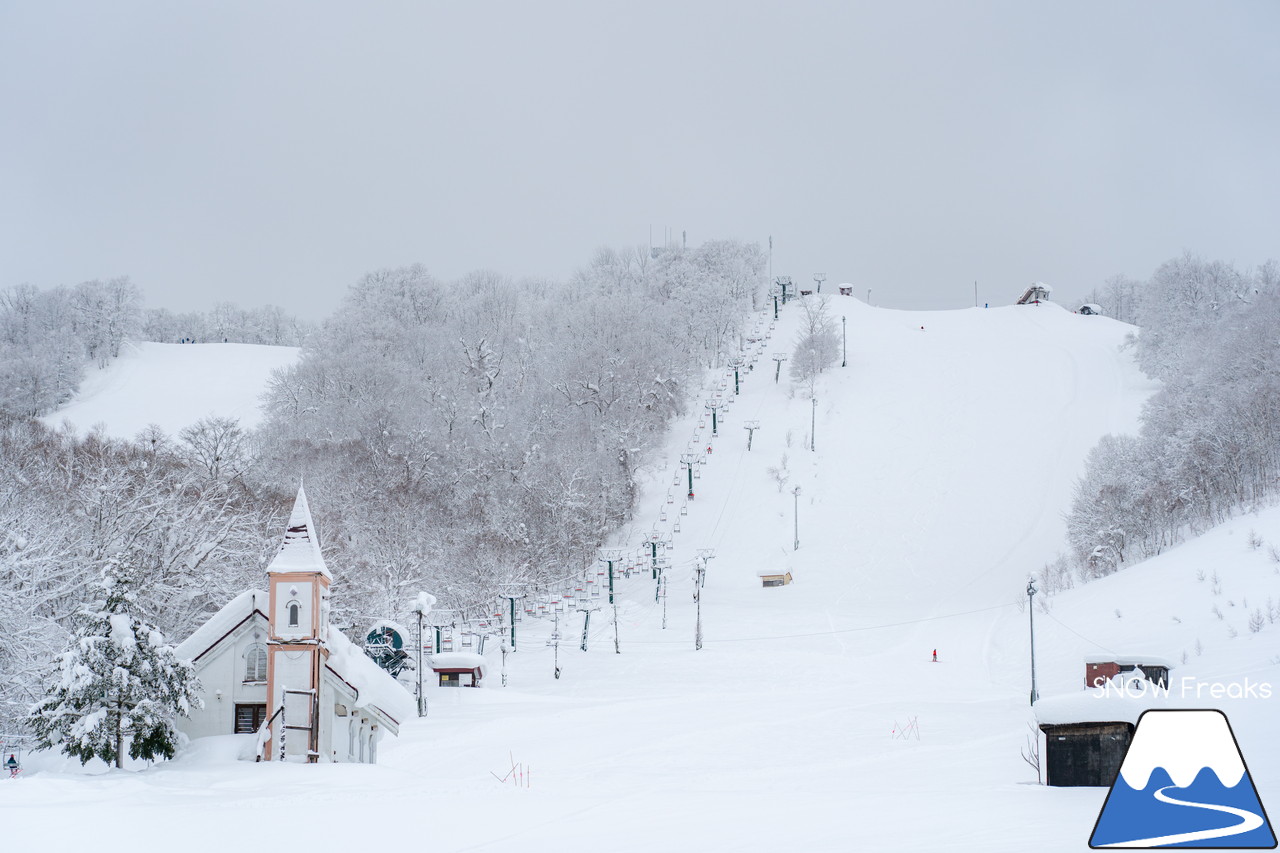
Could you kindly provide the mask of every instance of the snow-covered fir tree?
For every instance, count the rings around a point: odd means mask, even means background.
[[[199,706],[199,683],[191,663],[178,659],[160,632],[141,617],[136,587],[136,572],[128,561],[111,556],[103,568],[100,582],[104,598],[79,613],[76,638],[71,648],[56,658],[49,695],[31,710],[30,721],[43,747],[57,747],[85,763],[95,756],[122,768],[126,738],[130,758],[172,758],[179,736],[171,720]]]

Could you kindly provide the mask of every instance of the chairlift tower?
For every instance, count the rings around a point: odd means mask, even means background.
[[[747,450],[751,451],[754,431],[760,428],[760,422],[757,420],[749,420],[744,423],[744,427],[748,432],[748,441]]]
[[[815,273],[813,277],[816,284],[816,292],[820,294],[822,284],[827,278],[827,273]]]
[[[722,404],[719,399],[713,397],[705,400],[705,408],[711,413],[712,435],[714,436],[718,435],[718,426],[717,413]]]
[[[614,563],[620,561],[622,556],[622,550],[615,548],[601,548],[599,558],[608,564],[609,580],[609,601],[613,610],[613,622],[615,630],[615,653],[620,654],[620,642],[618,632],[618,626],[617,605],[614,593]]]
[[[771,357],[776,362],[775,377],[775,384],[779,384],[781,364],[789,357],[784,353],[774,353]]]
[[[694,577],[694,602],[698,609],[698,619],[694,631],[694,651],[700,651],[703,646],[703,589],[707,583],[707,561],[717,555],[713,548],[698,548],[698,568]]]
[[[688,476],[688,498],[692,500],[694,496],[693,477],[693,467],[699,460],[699,454],[686,452],[681,454],[681,464],[687,468]]]
[[[559,610],[555,610],[553,614],[553,631],[547,641],[547,645],[553,646],[553,654],[554,676],[557,680],[561,677],[561,671],[558,664],[558,648],[561,637],[559,630]]]
[[[776,282],[781,292],[781,300],[783,305],[786,305],[788,298],[788,290],[792,285],[792,280],[790,276],[778,276]]]

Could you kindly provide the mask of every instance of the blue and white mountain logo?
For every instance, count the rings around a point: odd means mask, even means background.
[[[1274,849],[1278,844],[1225,714],[1215,710],[1148,710],[1141,715],[1134,736],[1099,816],[1090,843],[1090,848],[1199,848]]]

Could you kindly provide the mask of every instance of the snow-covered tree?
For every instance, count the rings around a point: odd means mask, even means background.
[[[1148,557],[1177,541],[1187,531],[1222,522],[1234,512],[1274,495],[1280,487],[1280,312],[1280,266],[1269,262],[1249,275],[1223,262],[1208,262],[1188,254],[1161,265],[1144,285],[1116,282],[1115,289],[1135,299],[1141,330],[1136,342],[1138,362],[1146,373],[1161,380],[1161,387],[1144,406],[1140,437],[1104,438],[1090,456],[1068,518],[1068,539],[1086,577],[1109,573],[1124,563]]]
[[[829,299],[825,296],[812,295],[797,300],[803,313],[802,323],[790,361],[789,371],[793,380],[805,387],[810,397],[815,396],[817,376],[824,370],[834,364],[840,353],[840,335],[833,318],[829,312]]]
[[[136,759],[172,758],[179,738],[172,720],[199,706],[199,683],[191,663],[178,659],[160,632],[142,617],[137,594],[136,572],[128,562],[113,556],[102,569],[101,588],[104,598],[81,612],[73,646],[56,659],[49,695],[31,710],[30,721],[42,747],[56,747],[84,763],[95,757],[122,768],[127,738],[129,756]]]

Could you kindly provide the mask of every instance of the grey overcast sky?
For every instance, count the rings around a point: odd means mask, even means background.
[[[691,245],[712,237],[774,242],[773,271],[806,281],[818,270],[882,305],[913,308],[970,306],[976,279],[982,301],[1008,302],[1031,280],[1046,280],[1061,294],[1083,294],[1115,273],[1141,277],[1185,250],[1248,267],[1275,256],[1280,192],[1280,3],[1269,2],[776,2],[262,2],[0,2],[0,288],[27,281],[42,287],[127,274],[147,293],[147,306],[190,311],[227,298],[246,306],[275,303],[315,320],[333,311],[347,286],[372,269],[420,261],[445,280],[482,268],[517,276],[566,277],[601,245],[630,246],[686,230]]]

